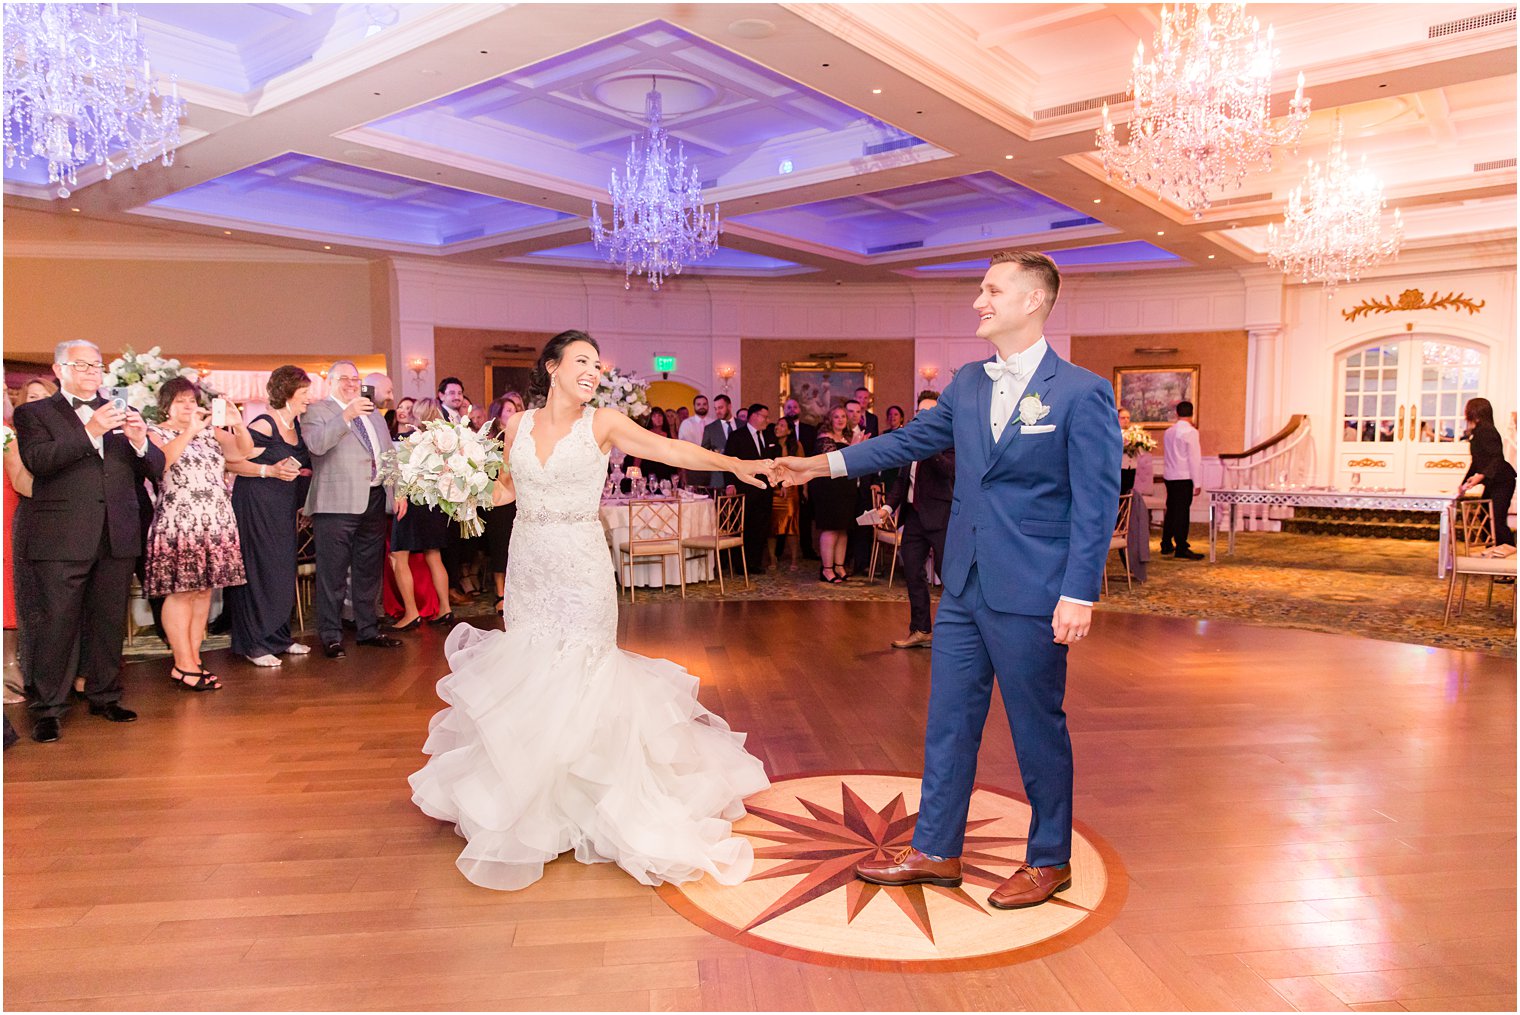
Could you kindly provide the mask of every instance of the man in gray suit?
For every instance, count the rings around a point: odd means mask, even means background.
[[[401,640],[380,633],[376,606],[391,512],[405,513],[405,501],[396,508],[392,490],[380,480],[380,457],[393,446],[385,422],[372,400],[362,394],[358,369],[350,360],[332,363],[327,376],[331,397],[310,404],[302,418],[302,433],[312,457],[313,473],[305,509],[313,522],[316,557],[317,611],[319,635],[328,658],[341,658],[346,654],[342,644],[342,611],[345,589],[350,584],[358,644],[386,649],[401,646]]]
[[[701,446],[719,454],[726,454],[727,442],[732,433],[743,426],[732,419],[731,399],[725,394],[719,394],[711,400],[714,421],[707,424],[702,433]],[[709,487],[722,489],[729,483],[726,473],[717,472],[706,475],[706,482]]]

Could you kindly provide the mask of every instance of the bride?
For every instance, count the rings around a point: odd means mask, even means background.
[[[698,679],[674,663],[621,651],[616,646],[617,604],[610,558],[598,511],[611,447],[683,468],[729,472],[758,487],[771,462],[739,460],[646,431],[617,410],[586,406],[600,381],[599,347],[585,332],[567,330],[546,343],[533,374],[534,395],[547,396],[543,407],[512,416],[503,433],[511,478],[497,481],[496,502],[518,501],[505,598],[505,631],[483,631],[459,624],[444,645],[451,671],[437,686],[449,707],[434,715],[424,749],[430,760],[410,778],[414,803],[430,816],[453,823],[467,843],[456,863],[468,880],[485,888],[520,890],[541,878],[544,864],[570,849],[582,863],[615,862],[643,884],[693,880],[708,873],[725,885],[745,880],[753,864],[752,847],[730,827],[744,812],[743,799],[769,785],[761,763],[742,748],[745,737],[697,702]]]

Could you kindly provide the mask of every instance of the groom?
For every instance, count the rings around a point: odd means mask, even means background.
[[[868,860],[856,866],[859,878],[881,885],[961,884],[961,848],[994,675],[998,678],[1032,815],[1025,862],[989,898],[993,907],[1008,909],[1038,905],[1071,884],[1073,761],[1063,704],[1068,647],[1087,634],[1116,517],[1122,444],[1110,384],[1057,356],[1044,341],[1043,328],[1059,291],[1059,271],[1049,258],[1032,250],[994,253],[973,308],[981,320],[976,333],[996,347],[995,358],[960,369],[936,407],[920,413],[905,427],[829,455],[779,460],[786,482],[796,484],[814,478],[875,473],[955,448],[956,479],[942,576],[944,591],[933,630],[931,683],[920,810],[912,846],[893,857]]]

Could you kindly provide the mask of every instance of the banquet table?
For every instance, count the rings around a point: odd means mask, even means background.
[[[620,585],[627,585],[628,569],[619,553],[628,541],[629,503],[632,498],[618,496],[603,499],[599,512]],[[717,523],[715,502],[710,498],[687,492],[682,494],[681,538],[690,538],[713,535]],[[659,558],[640,558],[633,565],[633,583],[639,587],[680,585],[680,554],[669,554]],[[713,577],[711,555],[697,555],[686,562],[686,584],[707,581]],[[674,497],[649,497],[644,499],[658,501],[674,501]]]

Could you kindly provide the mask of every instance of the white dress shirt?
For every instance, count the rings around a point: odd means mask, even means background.
[[[678,439],[700,445],[704,429],[709,421],[705,418],[693,415],[682,421],[678,429]]]
[[[359,424],[363,426],[370,440],[370,453],[373,467],[371,487],[381,486],[380,472],[381,468],[380,457],[380,443],[368,413],[356,417]],[[346,412],[348,405],[353,404],[341,401],[335,394],[330,397],[339,407],[341,412]]]
[[[759,453],[759,457],[764,458],[765,442],[763,437],[760,432],[753,426],[746,423],[746,428],[751,434],[754,442]]]
[[[1043,336],[1029,348],[1006,359],[999,356],[994,356],[994,362],[1010,369],[994,385],[991,403],[991,425],[994,442],[1000,439],[1002,432],[1017,409],[1017,405],[1035,371],[1048,350],[1048,346]]]
[[[1201,448],[1198,430],[1186,419],[1180,419],[1163,433],[1163,480],[1191,480],[1195,486],[1201,485],[1203,478]]]

